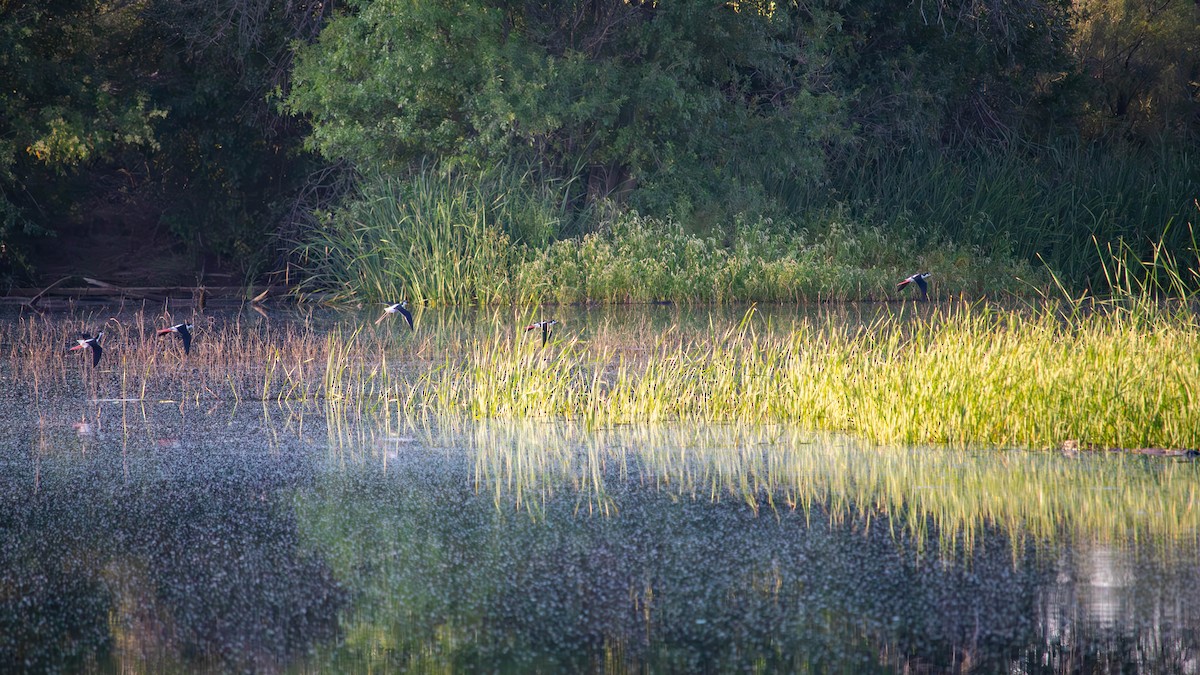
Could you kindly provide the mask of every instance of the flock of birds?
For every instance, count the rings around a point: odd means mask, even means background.
[[[104,351],[100,343],[104,331],[100,330],[94,337],[84,331],[76,341],[75,346],[69,348],[68,351],[77,351],[90,350],[92,357],[92,363],[93,367],[97,366],[101,359]],[[190,354],[191,335],[194,325],[190,323],[181,323],[161,329],[157,333],[160,337],[174,332],[181,340],[185,354]]]
[[[399,313],[408,324],[411,329],[415,329],[414,321],[411,312],[407,309],[408,305],[407,301],[402,301],[398,303],[387,305],[384,310],[382,315],[375,321],[376,325],[385,320],[390,315]],[[550,328],[559,322],[552,319],[536,322],[528,325],[524,328],[525,332],[537,329],[542,329],[542,344],[543,348],[547,344],[550,332]]]
[[[103,354],[103,349],[100,343],[103,331],[99,331],[95,336],[86,333],[81,333],[74,346],[67,351],[81,351],[90,349],[93,367],[97,366]],[[159,337],[174,333],[180,338],[185,354],[190,354],[193,324],[184,322],[157,331]],[[383,313],[376,321],[377,325],[391,315],[400,314],[412,330],[416,328],[406,300],[385,306]],[[900,290],[911,284],[915,284],[921,292],[923,301],[928,299],[928,281],[932,275],[928,271],[911,275],[898,283],[896,289]],[[525,332],[541,329],[542,333],[542,346],[547,345],[552,327],[557,324],[557,320],[552,319],[535,322],[524,327]]]

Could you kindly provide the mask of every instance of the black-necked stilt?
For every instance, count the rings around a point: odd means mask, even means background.
[[[91,348],[93,367],[97,366],[103,354],[103,350],[100,344],[100,340],[104,331],[100,331],[94,337],[87,333],[80,333],[80,337],[76,341],[77,345],[70,347],[68,351],[75,351],[87,348]]]
[[[407,309],[407,301],[400,302],[386,306],[382,315],[377,319],[376,324],[380,323],[390,314],[400,313],[409,325],[411,329],[415,329],[411,313]]]
[[[545,320],[536,322],[525,327],[525,333],[539,328],[542,330],[542,346],[544,347],[547,343],[550,331],[550,327],[557,324],[557,320]]]
[[[192,323],[180,323],[169,327],[161,329],[157,333],[159,337],[172,333],[177,333],[182,341],[185,354],[190,354],[190,346],[192,337],[191,332],[194,327]]]
[[[927,280],[932,276],[931,273],[925,272],[911,275],[897,284],[897,291],[914,282],[921,291],[923,300],[928,300],[928,285]]]

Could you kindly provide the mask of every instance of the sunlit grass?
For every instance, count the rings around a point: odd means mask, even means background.
[[[595,426],[680,419],[714,422],[793,422],[811,428],[852,432],[877,442],[968,444],[1051,448],[1069,439],[1100,447],[1195,447],[1200,444],[1200,362],[1194,355],[1200,344],[1194,323],[1183,319],[1133,320],[1121,315],[1094,316],[1065,323],[1050,314],[1027,316],[964,305],[921,321],[887,316],[872,326],[848,332],[837,324],[801,324],[782,331],[755,325],[752,314],[740,325],[689,337],[667,336],[648,346],[646,353],[628,354],[608,345],[565,340],[544,353],[501,336],[472,343],[459,368],[447,367],[419,384],[439,393],[443,405],[481,417],[580,417]]]
[[[593,426],[683,419],[710,422],[790,422],[808,428],[850,432],[876,442],[1051,448],[1070,440],[1098,448],[1200,447],[1200,331],[1190,312],[1158,310],[1078,312],[1065,318],[1048,311],[1014,313],[971,304],[942,308],[922,317],[886,312],[867,325],[817,318],[780,325],[760,319],[752,308],[739,323],[650,333],[644,328],[606,324],[583,335],[561,325],[547,346],[520,331],[521,317],[485,316],[471,329],[400,331],[365,325],[320,329],[309,320],[282,325],[200,322],[193,354],[185,358],[173,340],[155,338],[148,317],[107,324],[105,359],[97,370],[76,354],[62,355],[67,326],[30,318],[0,328],[17,381],[37,396],[82,392],[91,398],[318,401],[344,411],[510,418],[546,417],[580,419]]]

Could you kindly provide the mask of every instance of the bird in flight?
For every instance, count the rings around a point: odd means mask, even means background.
[[[915,283],[921,291],[923,300],[928,300],[928,284],[927,280],[932,276],[930,272],[915,273],[897,284],[897,290],[902,289],[910,284]]]
[[[540,328],[542,331],[542,346],[544,347],[547,343],[550,332],[550,327],[557,324],[558,320],[543,320],[526,326],[524,330],[527,332]]]
[[[194,327],[192,323],[181,323],[165,328],[158,330],[158,336],[163,336],[172,333],[176,333],[181,338],[185,354],[190,354],[190,348],[192,337],[191,331]]]
[[[376,324],[380,323],[390,314],[400,313],[409,325],[411,329],[415,329],[412,316],[407,307],[407,301],[400,302],[386,306],[382,315],[377,319]]]
[[[80,333],[80,337],[76,341],[77,345],[70,347],[68,351],[75,351],[90,348],[92,355],[92,359],[93,367],[97,366],[103,354],[103,350],[100,344],[100,340],[104,331],[100,331],[94,337],[87,333]]]

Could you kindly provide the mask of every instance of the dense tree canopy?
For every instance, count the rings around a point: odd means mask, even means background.
[[[695,202],[736,197],[730,185],[757,187],[820,175],[824,144],[838,141],[845,130],[843,100],[830,89],[831,55],[846,42],[838,33],[839,16],[829,11],[805,12],[771,3],[650,2],[408,2],[404,0],[380,0],[357,4],[358,12],[333,20],[315,46],[298,59],[290,107],[315,119],[312,144],[328,157],[347,157],[359,164],[387,169],[432,156],[471,164],[518,158],[560,175],[579,172],[591,196],[628,193],[636,186],[635,200],[641,204],[689,211]]]
[[[1200,136],[1200,6],[1190,0],[923,0],[919,2],[628,0],[346,0],[121,0],[117,2],[0,0],[0,278],[21,270],[31,237],[77,232],[107,220],[172,233],[181,248],[253,267],[271,262],[278,234],[314,212],[309,174],[332,163],[393,177],[429,165],[467,172],[511,165],[539,180],[564,180],[576,209],[608,198],[650,215],[671,216],[691,224],[731,223],[736,213],[790,217],[820,199],[862,198],[861,167],[907,160],[911,153],[952,153],[982,144],[1032,155],[1065,139],[1108,146],[1189,148]]]
[[[721,202],[728,210],[761,209],[805,183],[821,182],[828,160],[857,156],[848,147],[898,148],[955,143],[1137,129],[1142,139],[1168,131],[1189,138],[1200,128],[1196,115],[1197,8],[1182,0],[1155,3],[1115,0],[1064,0],[884,2],[655,2],[576,0],[559,3],[488,0],[413,3],[401,0],[360,0],[328,25],[319,42],[300,51],[289,108],[313,120],[312,146],[326,155],[389,172],[428,158],[480,164],[518,157],[561,175],[583,172],[590,195],[626,195],[640,208],[689,216],[704,202]]]
[[[0,280],[20,271],[30,235],[74,235],[110,220],[135,233],[153,230],[172,232],[183,247],[252,264],[269,250],[270,234],[308,166],[297,150],[307,126],[277,111],[268,96],[290,76],[291,41],[316,35],[330,6],[326,3],[227,0],[200,3],[189,0],[51,1],[0,1]]]

